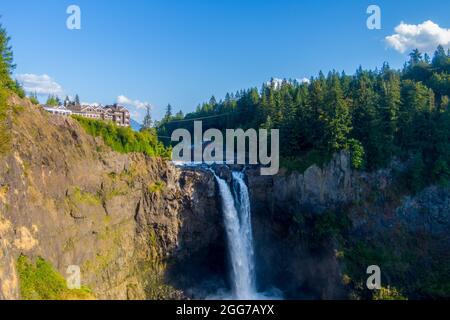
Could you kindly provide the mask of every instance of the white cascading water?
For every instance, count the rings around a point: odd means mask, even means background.
[[[232,274],[231,279],[233,288],[233,299],[246,300],[257,299],[255,284],[253,249],[253,243],[251,223],[251,215],[248,189],[245,183],[243,173],[239,172],[233,172],[233,193],[226,181],[215,175],[218,184],[222,200],[222,207],[232,267]]]
[[[250,202],[249,191],[244,179],[244,173],[240,172],[233,172],[233,188],[235,200],[236,205],[238,209],[240,220],[240,228],[241,234],[244,240],[245,249],[245,253],[247,256],[248,264],[250,275],[250,280],[251,288],[255,291],[255,272],[253,244],[253,237],[251,219],[251,209]]]

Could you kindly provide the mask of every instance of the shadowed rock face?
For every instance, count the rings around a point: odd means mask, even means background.
[[[385,285],[399,286],[410,298],[424,298],[430,296],[421,283],[433,281],[433,277],[439,279],[436,283],[428,285],[432,292],[437,285],[436,296],[445,296],[445,283],[449,283],[444,275],[450,266],[450,260],[447,253],[450,249],[450,242],[447,235],[450,228],[450,188],[430,187],[413,196],[401,192],[393,170],[403,170],[402,164],[393,162],[389,168],[369,173],[352,171],[347,153],[341,153],[334,156],[330,163],[322,168],[315,166],[308,168],[303,174],[297,173],[286,175],[260,176],[257,169],[246,170],[252,204],[254,237],[256,249],[256,263],[260,290],[267,290],[274,286],[281,290],[286,298],[325,299],[348,298],[353,296],[355,283],[344,283],[343,278],[350,271],[365,281],[366,277],[365,268],[372,264],[381,264]],[[364,287],[358,289],[359,297],[371,297]],[[405,273],[418,281],[414,282],[404,278]],[[330,217],[334,218],[331,224],[324,223]],[[362,254],[361,243],[367,252]],[[370,252],[375,252],[374,257],[369,256]]]
[[[313,166],[307,169],[303,174],[293,173],[288,175],[264,176],[259,175],[259,170],[255,168],[246,171],[252,205],[257,274],[258,283],[260,291],[266,291],[276,288],[282,291],[285,298],[290,299],[330,299],[345,298],[346,293],[341,280],[341,268],[335,254],[336,245],[331,242],[326,241],[311,243],[311,237],[313,230],[311,226],[316,216],[327,210],[332,210],[358,197],[358,189],[351,183],[354,175],[350,168],[347,155],[343,153],[335,156],[329,164],[323,168]],[[301,223],[297,223],[296,219],[300,219]]]
[[[229,287],[227,276],[228,262],[225,234],[220,207],[220,198],[218,198],[214,176],[211,171],[187,169],[182,172],[180,179],[180,184],[186,196],[183,202],[183,208],[180,213],[182,224],[179,234],[179,246],[171,257],[166,277],[175,287],[182,288],[188,296],[196,298],[204,298],[216,293],[219,289],[225,289]]]

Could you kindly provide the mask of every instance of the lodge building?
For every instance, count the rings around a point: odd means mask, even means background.
[[[130,112],[124,107],[117,104],[104,106],[82,105],[69,104],[66,106],[56,106],[58,107],[44,105],[43,108],[47,111],[52,114],[59,115],[76,115],[81,116],[87,118],[95,119],[99,120],[112,121],[119,126],[128,127],[130,126]]]

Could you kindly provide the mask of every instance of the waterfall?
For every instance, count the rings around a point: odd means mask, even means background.
[[[240,172],[233,172],[233,189],[235,197],[235,202],[238,209],[240,221],[240,229],[243,239],[245,247],[245,253],[247,257],[248,265],[249,269],[251,289],[255,289],[255,279],[253,241],[253,237],[251,219],[251,211],[249,193],[248,188],[244,180],[244,173]]]
[[[255,285],[253,250],[253,243],[251,223],[251,215],[248,189],[245,183],[243,173],[239,172],[232,172],[233,181],[232,184],[233,191],[229,186],[226,181],[215,175],[217,181],[222,201],[222,207],[230,257],[232,266],[231,279],[234,299],[243,300],[257,299],[257,295]]]

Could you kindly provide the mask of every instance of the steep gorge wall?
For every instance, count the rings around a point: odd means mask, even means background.
[[[10,113],[11,147],[9,152],[0,156],[0,299],[20,299],[20,286],[16,262],[21,254],[34,259],[41,257],[48,261],[65,277],[68,265],[80,265],[82,284],[91,288],[95,297],[101,299],[183,298],[182,285],[186,283],[169,270],[177,268],[189,272],[178,265],[200,252],[216,251],[209,247],[221,234],[217,221],[219,215],[216,208],[215,187],[212,177],[193,171],[182,172],[164,160],[146,157],[140,154],[119,154],[110,150],[101,139],[88,136],[72,118],[51,116],[27,101],[12,97],[11,102],[12,108]],[[206,253],[196,261],[200,264],[209,258]],[[196,268],[195,261],[191,261],[191,268]]]
[[[256,264],[260,290],[264,291],[276,288],[282,291],[285,298],[292,299],[325,299],[346,298],[346,292],[341,280],[341,267],[335,254],[336,244],[331,241],[322,241],[315,239],[314,220],[327,210],[334,210],[339,206],[358,198],[361,191],[356,184],[354,174],[350,168],[346,153],[335,156],[324,169],[314,165],[301,174],[297,172],[289,173],[283,173],[273,176],[260,176],[257,169],[247,170],[247,178],[251,197],[253,226],[255,241]]]
[[[323,168],[314,165],[302,173],[281,174],[271,177],[260,176],[257,170],[247,170],[247,177],[252,200],[253,217],[259,285],[261,290],[269,290],[272,286],[281,289],[287,298],[322,298],[326,299],[347,298],[372,298],[374,294],[365,288],[366,268],[371,264],[379,265],[382,271],[382,283],[384,287],[394,287],[410,298],[440,298],[450,296],[450,283],[446,275],[450,269],[450,242],[448,235],[450,228],[450,188],[434,186],[429,187],[415,195],[409,195],[401,185],[397,173],[404,169],[400,163],[393,162],[389,168],[369,173],[351,170],[348,153],[339,153]]]

